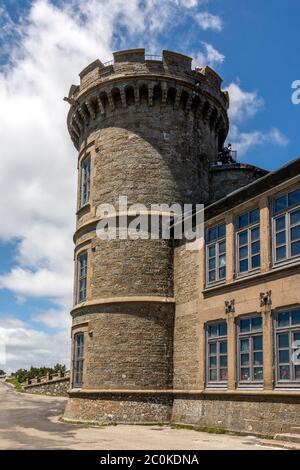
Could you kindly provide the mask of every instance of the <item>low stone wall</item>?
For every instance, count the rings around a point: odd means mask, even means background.
[[[229,431],[271,436],[277,433],[285,432],[290,432],[292,426],[299,426],[300,422],[300,397],[294,396],[239,396],[230,395],[228,396],[218,395],[206,395],[175,398],[173,403],[172,422],[179,424],[188,424],[204,428],[217,428]]]
[[[29,393],[33,393],[49,395],[56,396],[63,396],[68,397],[68,391],[70,387],[70,375],[68,371],[67,373],[63,374],[56,374],[52,376],[48,376],[39,378],[31,379],[30,382],[22,385],[25,392]]]

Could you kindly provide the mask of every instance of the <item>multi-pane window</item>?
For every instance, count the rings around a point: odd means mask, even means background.
[[[239,354],[238,369],[239,384],[244,384],[262,382],[263,380],[263,345],[262,322],[261,316],[255,316],[239,319],[238,324],[238,352]]]
[[[83,383],[83,372],[84,350],[84,334],[82,333],[77,333],[74,337],[74,351],[73,374],[73,383],[74,387],[81,387]]]
[[[273,230],[274,262],[282,262],[285,260],[291,259],[300,255],[300,189],[298,189],[279,197],[273,201]]]
[[[237,220],[237,271],[239,275],[260,268],[260,214],[259,207],[253,210],[239,216]]]
[[[275,319],[275,330],[276,364],[277,383],[295,383],[300,385],[300,308],[299,308],[288,311],[283,311],[276,314]]]
[[[207,383],[223,383],[227,382],[227,321],[221,321],[223,322],[214,323],[207,326],[206,330],[206,334],[207,342],[206,340],[207,360]]]
[[[87,252],[85,251],[78,256],[77,261],[77,276],[78,280],[77,285],[77,299],[78,303],[82,302],[86,300],[87,292],[87,260],[88,262],[87,256]]]
[[[221,224],[212,228],[208,229],[207,233],[206,256],[206,261],[207,283],[213,283],[222,280],[226,278],[226,224]]]
[[[90,156],[89,156],[82,160],[81,167],[81,174],[80,195],[80,205],[82,206],[89,202],[90,192],[90,181],[91,161]]]

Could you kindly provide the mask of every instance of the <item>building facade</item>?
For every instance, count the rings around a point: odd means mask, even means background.
[[[79,155],[77,224],[75,236],[75,280],[72,334],[72,378],[65,418],[78,421],[117,422],[175,422],[267,434],[284,429],[284,414],[287,427],[295,425],[299,414],[300,372],[297,362],[297,343],[300,332],[299,317],[299,231],[300,192],[299,160],[273,173],[245,164],[217,165],[217,158],[228,133],[228,95],[221,90],[222,79],[208,67],[192,69],[190,57],[164,50],[162,57],[146,56],[143,48],[114,53],[114,61],[103,65],[98,59],[80,73],[80,86],[72,86],[66,99],[71,105],[68,117],[68,129]],[[120,196],[125,197],[128,205],[143,204],[147,218],[153,213],[153,204],[205,204],[205,245],[197,250],[188,250],[186,242],[169,239],[127,239],[103,240],[97,236],[97,223],[111,215],[99,216],[98,207],[106,203],[117,208]],[[125,213],[121,209],[117,213],[118,224]],[[159,209],[156,215],[160,221],[164,215]],[[133,215],[127,213],[129,225]]]

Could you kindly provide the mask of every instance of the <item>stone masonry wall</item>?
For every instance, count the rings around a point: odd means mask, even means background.
[[[85,337],[85,389],[167,389],[172,387],[173,373],[172,361],[173,353],[174,304],[148,303],[133,303],[117,304],[97,306],[84,310],[85,315],[77,315],[74,319],[74,328],[87,321],[90,334]]]
[[[172,417],[172,422],[189,424],[200,427],[218,428],[232,431],[271,436],[277,433],[286,432],[290,432],[291,426],[299,426],[300,404],[300,396],[291,397],[261,396],[226,396],[224,393],[219,395],[209,395],[191,396],[187,398],[175,398],[173,406]]]
[[[70,387],[70,377],[66,377],[60,379],[52,380],[48,382],[39,383],[28,385],[23,386],[24,390],[28,393],[33,393],[49,395],[56,396],[68,396],[67,392]]]
[[[200,267],[199,262],[199,251],[189,251],[186,246],[179,246],[174,251],[174,294],[176,303],[175,316],[174,341],[174,389],[197,389],[199,381],[199,347],[200,341],[199,318],[198,307]]]
[[[69,399],[66,408],[64,416],[65,420],[79,420],[85,422],[94,422],[106,424],[113,423],[139,424],[144,423],[168,423],[171,417],[172,397],[167,395],[159,396],[146,396],[114,394],[100,394],[94,395],[90,394],[76,397],[76,394],[72,394]]]

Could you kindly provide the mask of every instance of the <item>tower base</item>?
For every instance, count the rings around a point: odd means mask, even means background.
[[[148,392],[127,391],[121,392],[88,392],[71,392],[69,398],[64,415],[65,420],[70,421],[91,422],[101,424],[124,423],[129,424],[170,423],[173,400],[172,393]]]

